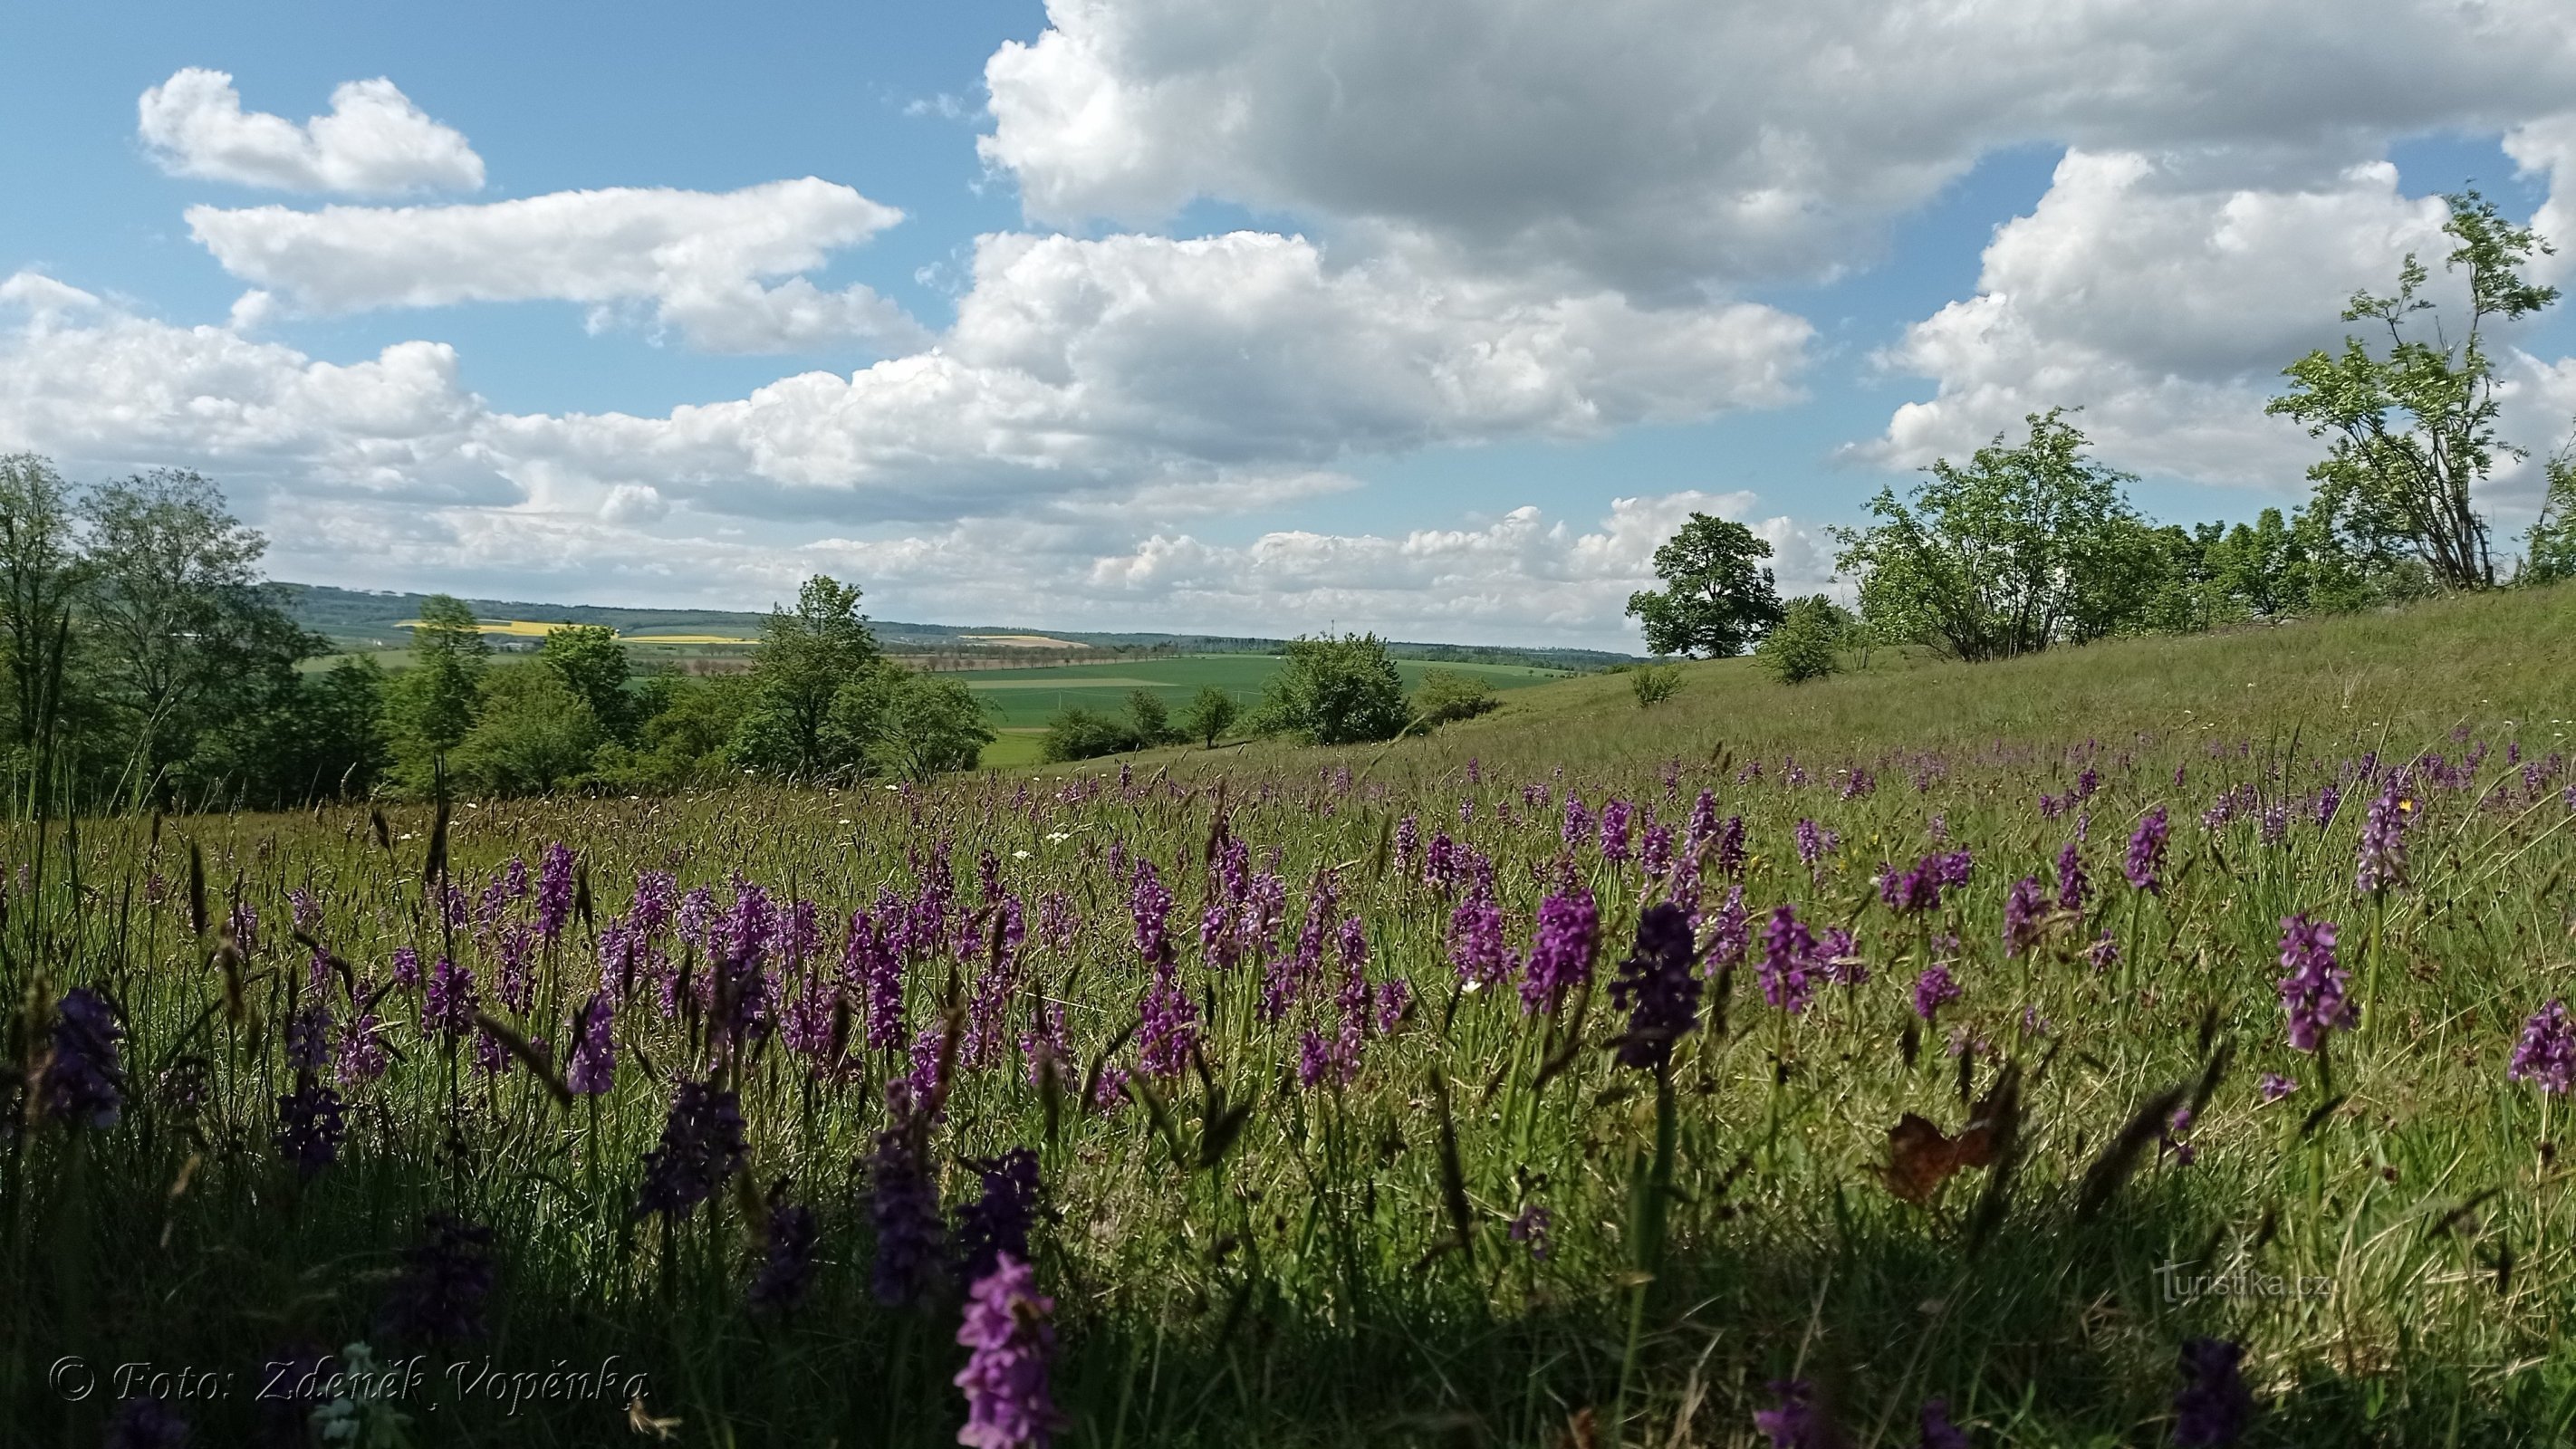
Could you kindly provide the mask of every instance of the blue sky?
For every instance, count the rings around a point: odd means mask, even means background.
[[[2498,2],[2473,33],[2441,4],[2365,0],[2328,30],[2306,3],[1944,9],[1826,0],[1798,11],[1643,0],[1598,10],[1460,0],[1384,12],[1295,0],[1247,13],[1209,0],[786,7],[753,24],[703,7],[634,6],[603,16],[517,7],[138,6],[0,9],[17,67],[1,98],[0,334],[0,447],[46,451],[78,478],[161,464],[202,468],[271,536],[281,578],[591,602],[762,606],[817,569],[860,581],[880,616],[968,623],[1286,632],[1338,624],[1421,638],[1632,645],[1620,608],[1657,540],[1693,508],[1744,518],[1775,543],[1784,586],[1830,588],[1830,538],[1875,491],[2050,404],[2068,404],[2159,516],[2237,518],[2294,501],[2312,445],[2260,410],[2279,365],[2339,335],[2338,299],[2438,243],[2436,194],[2472,179],[2546,233],[2569,231],[2552,187],[2576,172],[2576,25],[2561,4]],[[2510,336],[2508,435],[2546,452],[2576,414],[2576,332],[2562,314]],[[2499,475],[2489,505],[2510,528],[2533,502],[2531,468]]]

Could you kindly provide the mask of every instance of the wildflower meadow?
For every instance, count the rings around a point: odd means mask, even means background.
[[[833,790],[324,805],[298,814],[28,818],[7,832],[0,965],[8,1016],[0,1208],[0,1441],[33,1444],[1910,1445],[2563,1443],[2576,1429],[2576,1212],[2561,1151],[2575,1078],[2576,660],[2547,646],[2576,614],[2563,587],[2222,636],[2127,641],[1974,667],[1903,661],[1788,691],[1736,661],[1690,667],[1677,697],[1643,710],[1617,678],[1573,679],[1428,739],[1339,751],[1263,745]]]

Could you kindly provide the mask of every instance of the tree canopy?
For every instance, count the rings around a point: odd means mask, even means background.
[[[1741,653],[1782,617],[1773,572],[1758,561],[1773,556],[1772,546],[1741,523],[1694,511],[1678,532],[1655,552],[1653,566],[1665,589],[1632,593],[1625,612],[1641,621],[1648,649],[1654,654],[1730,657]]]

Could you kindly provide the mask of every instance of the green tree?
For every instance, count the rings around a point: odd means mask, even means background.
[[[397,730],[407,748],[434,753],[454,748],[474,726],[491,649],[471,608],[453,596],[434,593],[425,599],[411,637],[412,667],[400,677],[392,693]]]
[[[591,770],[593,754],[606,736],[589,705],[556,671],[536,662],[494,668],[487,675],[476,723],[452,753],[451,768],[465,788],[501,795],[541,794],[558,788]]]
[[[48,459],[24,454],[0,457],[0,664],[8,673],[11,739],[23,756],[47,753],[60,717],[75,638],[72,621],[91,573],[75,538],[70,490]]]
[[[920,782],[941,773],[974,769],[983,748],[997,738],[987,719],[987,707],[964,682],[953,677],[889,669],[893,679],[872,753],[887,771]]]
[[[2543,507],[2526,535],[2526,553],[2520,578],[2524,583],[2549,584],[2576,578],[2576,453],[2563,449],[2548,460],[2545,468],[2546,490]]]
[[[589,706],[600,727],[613,739],[630,742],[640,721],[637,703],[628,690],[633,668],[629,654],[612,627],[601,625],[563,624],[547,631],[539,652],[539,660],[554,671],[564,684]]]
[[[96,584],[88,597],[87,626],[95,647],[95,681],[123,720],[138,782],[189,756],[210,721],[254,707],[263,694],[276,690],[297,661],[322,651],[322,642],[288,618],[280,591],[263,580],[256,566],[267,540],[231,515],[214,484],[194,472],[160,469],[101,486],[80,502]]]
[[[1141,688],[1130,691],[1126,699],[1126,712],[1131,727],[1140,747],[1149,747],[1170,742],[1177,737],[1171,722],[1168,706],[1157,691]]]
[[[743,768],[732,762],[732,746],[751,704],[751,680],[745,673],[697,678],[666,669],[647,678],[639,692],[641,721],[633,744],[604,743],[593,756],[592,777],[601,787],[633,793],[663,793],[713,784]]]
[[[1857,579],[1861,613],[1883,639],[1920,642],[1959,659],[1982,660],[2034,652],[2055,643],[2086,641],[2135,626],[2150,596],[2154,548],[2122,488],[2127,476],[2084,457],[2085,436],[2054,410],[2028,417],[2028,440],[2008,448],[2000,434],[1963,466],[1939,459],[1906,504],[1884,489],[1869,505],[1878,523],[1864,529],[1836,528],[1838,569]]]
[[[1372,633],[1296,639],[1287,643],[1282,667],[1270,678],[1254,724],[1262,733],[1287,733],[1311,744],[1334,745],[1392,739],[1406,727],[1409,716],[1402,680],[1382,640]]]
[[[1501,703],[1490,681],[1458,670],[1435,669],[1426,671],[1410,702],[1414,725],[1426,730],[1448,723],[1473,718],[1495,709]]]
[[[1205,685],[1196,693],[1175,721],[1176,726],[1186,737],[1199,740],[1203,748],[1212,748],[1235,723],[1242,709],[1232,694],[1215,685]]]
[[[392,759],[383,727],[387,675],[372,659],[353,655],[322,671],[288,672],[246,710],[225,717],[203,738],[185,770],[190,794],[209,804],[237,802],[254,808],[281,808],[323,799],[368,796],[383,777]]]
[[[863,591],[823,575],[814,575],[801,586],[795,611],[773,606],[753,658],[751,702],[735,739],[735,755],[740,764],[792,778],[814,780],[846,775],[861,766],[874,721],[854,729],[852,719],[875,686],[870,680],[882,664],[879,649],[858,606]],[[862,691],[835,716],[835,701],[854,683]]]
[[[1069,705],[1050,717],[1041,745],[1041,759],[1049,763],[1064,763],[1126,752],[1139,747],[1131,722],[1081,705]]]
[[[1795,684],[1831,675],[1839,670],[1839,656],[1857,625],[1850,613],[1825,595],[1813,595],[1788,602],[1782,620],[1766,636],[1755,652],[1760,665],[1779,683]]]
[[[2526,281],[2521,272],[2533,256],[2551,249],[2528,229],[2507,220],[2473,189],[2448,197],[2446,269],[2466,273],[2467,309],[2464,326],[2441,326],[2438,307],[2422,294],[2430,273],[2412,253],[2405,259],[2393,294],[2355,293],[2342,314],[2343,321],[2376,323],[2372,340],[2349,335],[2340,353],[2315,350],[2285,369],[2291,389],[2268,404],[2270,412],[2299,421],[2313,437],[2331,438],[2328,456],[2309,469],[2316,500],[2337,528],[2370,549],[2412,551],[2440,588],[2483,588],[2496,582],[2487,525],[2472,496],[2499,457],[2521,458],[2525,451],[2497,438],[2499,377],[2484,341],[2489,321],[2516,321],[2555,302],[2558,290]],[[2420,336],[2420,314],[2434,313],[2431,339]]]
[[[1735,656],[1782,616],[1772,570],[1757,563],[1773,554],[1771,545],[1740,523],[1695,512],[1653,556],[1653,569],[1667,588],[1631,594],[1625,613],[1640,620],[1649,652],[1659,655]]]

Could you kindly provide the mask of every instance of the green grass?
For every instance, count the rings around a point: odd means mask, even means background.
[[[1905,658],[1792,690],[1735,661],[1691,666],[1680,696],[1641,712],[1617,676],[1516,689],[1494,715],[1396,745],[1323,752],[1267,742],[1084,767],[1017,767],[918,788],[485,803],[455,811],[450,853],[471,890],[559,839],[579,850],[592,914],[531,960],[529,1011],[499,1005],[499,939],[444,931],[422,902],[430,808],[327,808],[293,815],[12,827],[5,854],[31,867],[0,923],[0,996],[24,1013],[73,982],[105,986],[123,1006],[131,1103],[113,1129],[36,1121],[0,1149],[0,1425],[28,1444],[98,1443],[103,1407],[47,1388],[62,1355],[255,1372],[262,1358],[299,1341],[540,1371],[618,1354],[690,1444],[951,1444],[961,1416],[954,1288],[909,1308],[874,1301],[871,1158],[906,1051],[857,1048],[818,1077],[779,1037],[719,1052],[701,1013],[664,1018],[645,989],[618,1014],[615,1092],[561,1109],[522,1067],[488,1080],[421,1028],[416,990],[380,1003],[401,1063],[356,1087],[342,1160],[303,1183],[270,1145],[286,1069],[278,1027],[311,981],[286,892],[316,893],[315,939],[379,982],[398,947],[455,952],[501,1017],[553,1041],[596,983],[597,937],[650,869],[730,901],[732,872],[816,904],[826,939],[779,993],[838,978],[838,923],[953,850],[951,933],[905,973],[906,1036],[957,1012],[988,1023],[928,1142],[950,1212],[979,1192],[971,1161],[1019,1144],[1038,1151],[1048,1204],[1029,1246],[1056,1319],[1063,1445],[1749,1445],[1770,1379],[1811,1380],[1858,1445],[1911,1445],[1921,1402],[1940,1395],[1983,1447],[2168,1444],[2179,1345],[2203,1333],[2243,1342],[2258,1445],[2561,1445],[2576,1431],[2576,1207],[2562,1150],[2569,1105],[2504,1075],[2523,1017],[2576,985],[2576,818],[2561,798],[2576,705],[2576,592],[2561,588],[2194,639],[2129,641],[1976,668]],[[1561,801],[1623,799],[1675,827],[1703,788],[1746,832],[1740,880],[1711,858],[1705,905],[1740,883],[1756,920],[1776,904],[1853,932],[1866,983],[1824,984],[1796,1017],[1767,1004],[1750,963],[1711,982],[1668,1083],[1616,1061],[1624,1015],[1599,988],[1556,1017],[1524,1014],[1512,982],[1466,992],[1449,960],[1454,893],[1397,862],[1400,820],[1487,853],[1511,947],[1527,946],[1542,893],[1580,879],[1600,904],[1604,986],[1658,888],[1592,846],[1561,853]],[[1143,1064],[1132,1027],[1150,981],[1119,875],[1143,858],[1173,894],[1174,982],[1199,1012],[1201,1059],[1096,1112],[1033,1089],[1017,1036],[1060,1006],[1074,1075]],[[404,1343],[375,1314],[430,1207],[492,1225],[499,1268],[486,1335],[466,1345]],[[710,1074],[742,1095],[749,1170],[670,1228],[633,1210],[673,1077]],[[1263,968],[1208,961],[1199,928],[1232,839],[1282,883],[1281,960],[1313,912],[1323,969],[1277,1022],[1262,1013]],[[2018,1152],[1911,1205],[1876,1175],[1902,1113],[1957,1133],[2008,1071],[2022,1083]],[[2290,1049],[2277,993],[2279,919],[2296,911],[2337,920],[2360,1023],[2322,1059]],[[409,1408],[418,1443],[629,1443],[624,1403],[465,1404]],[[2354,894],[2363,755],[2446,758],[2417,788],[2405,883],[2380,900]],[[1341,920],[1357,918],[1371,991],[1407,981],[1418,1004],[1392,1034],[1365,1034],[1351,1080],[1298,1085],[1303,1035],[1339,1031]],[[763,1194],[778,1183],[823,1224],[813,1293],[783,1322],[747,1314]],[[2003,951],[2004,899],[2024,873],[2047,883],[2079,819],[2040,811],[2088,766],[2086,912],[2049,918],[2032,950]],[[1880,902],[1877,870],[1957,845],[1975,852],[1971,880],[1918,922]],[[193,846],[216,918],[237,897],[264,923],[233,998],[185,904]],[[2186,1163],[2145,1131],[2129,1159],[2105,1151],[2161,1092],[2206,1084]],[[2154,805],[2170,810],[2170,851],[2153,894],[2121,880],[2131,826]],[[992,974],[980,855],[1028,927],[1018,966]],[[2168,1294],[2164,1265],[2306,1286],[2319,1292]],[[257,1404],[189,1404],[203,1443],[252,1443]],[[1929,1027],[1910,1008],[1914,975],[1937,953],[1963,990]],[[1544,1259],[1508,1231],[1527,1207],[1552,1214]],[[1841,836],[1810,870],[1794,847],[1801,819]],[[2204,827],[2211,802],[2250,785],[2254,812]],[[1660,1117],[1670,1127],[1671,1194],[1650,1187]],[[2301,1082],[2274,1106],[2254,1090],[2264,1072]],[[2342,807],[2320,827],[2315,792],[2340,780]],[[2121,960],[2098,971],[2086,951],[2107,930]],[[659,938],[703,982],[706,956]],[[2295,807],[2268,843],[2262,809]]]

